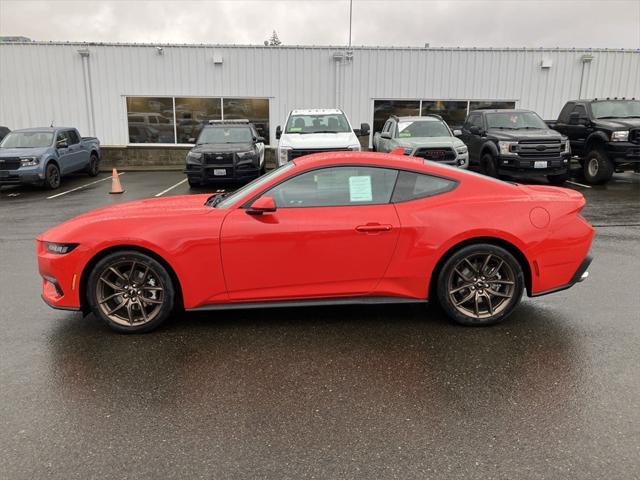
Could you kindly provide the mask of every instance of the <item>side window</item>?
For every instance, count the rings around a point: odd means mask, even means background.
[[[582,119],[583,118],[588,118],[588,116],[585,108],[584,105],[576,104],[573,110],[573,112],[575,112],[579,113],[579,117]]]
[[[574,106],[574,104],[572,103],[567,103],[563,108],[560,113],[558,117],[559,121],[564,122],[564,123],[568,122],[568,117]]]
[[[400,171],[398,177],[392,198],[392,203],[407,201],[432,196],[453,190],[456,186],[456,182],[446,179],[425,174],[404,171]]]
[[[397,170],[373,167],[346,166],[342,167],[330,167],[311,171],[297,176],[269,190],[267,194],[273,197],[278,208],[291,208],[365,205],[382,204],[389,203],[398,173]]]
[[[56,136],[56,144],[57,146],[59,142],[66,140],[68,141],[68,140],[64,132],[63,131],[59,131]]]
[[[387,120],[382,130],[382,132],[389,132],[391,127],[391,120]]]
[[[65,132],[69,140],[70,145],[79,143],[80,140],[76,131],[74,130],[69,130]]]

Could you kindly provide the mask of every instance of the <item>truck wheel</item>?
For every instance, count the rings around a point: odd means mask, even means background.
[[[192,186],[192,188],[201,186],[201,183],[195,180],[193,180],[190,178],[188,178],[188,183],[191,188]]]
[[[60,171],[57,165],[53,163],[49,163],[46,168],[44,186],[48,189],[55,189],[59,188],[61,182]]]
[[[593,149],[585,156],[583,170],[586,181],[591,184],[603,184],[610,180],[614,172],[614,165],[607,157],[606,153],[598,149]]]
[[[90,157],[89,165],[88,165],[86,170],[87,174],[91,177],[94,177],[98,175],[100,170],[100,161],[98,157],[95,153],[92,153]]]
[[[551,185],[561,185],[570,178],[568,173],[564,173],[564,174],[551,175],[547,175],[547,179]]]
[[[496,178],[498,177],[496,161],[491,153],[485,153],[481,159],[481,168],[483,173],[488,176]]]

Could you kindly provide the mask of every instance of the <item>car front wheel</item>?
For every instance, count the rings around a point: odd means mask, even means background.
[[[524,276],[521,267],[513,255],[503,248],[489,244],[476,244],[464,247],[453,254],[445,263],[438,278],[437,291],[440,304],[449,317],[458,323],[469,326],[482,326],[495,324],[505,319],[519,303],[524,289]]]
[[[90,274],[87,286],[87,298],[93,313],[115,331],[126,333],[141,333],[153,330],[166,320],[173,310],[175,292],[171,278],[163,265],[148,255],[135,251],[121,251],[108,255],[97,263]]]
[[[60,170],[57,165],[53,163],[49,163],[46,167],[44,184],[46,188],[51,190],[59,188],[61,181],[61,177]]]
[[[601,184],[610,180],[614,172],[614,167],[612,162],[607,157],[606,152],[596,149],[588,153],[584,161],[583,168],[584,176],[587,182],[591,184]]]

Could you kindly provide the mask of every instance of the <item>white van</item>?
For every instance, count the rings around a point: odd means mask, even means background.
[[[343,111],[339,109],[300,109],[290,111],[283,131],[279,125],[276,129],[276,137],[279,141],[277,149],[276,161],[279,167],[291,160],[301,156],[313,153],[331,151],[341,151],[348,150],[357,151],[362,150],[357,136],[369,136],[370,126],[365,123],[361,124],[361,128],[354,130]]]

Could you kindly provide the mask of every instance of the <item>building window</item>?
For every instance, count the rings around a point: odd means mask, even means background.
[[[269,142],[269,103],[268,99],[243,99],[225,98],[223,101],[223,109],[224,119],[248,119],[256,128],[260,136],[264,137],[267,143]]]
[[[479,110],[494,109],[515,109],[515,101],[471,101],[469,107],[469,111]]]
[[[264,137],[268,145],[269,139],[269,100],[264,98],[250,98],[242,99],[210,97],[126,97],[129,138],[129,143],[135,144],[142,143],[177,144],[194,143],[204,125],[210,120],[241,119],[247,119],[254,124],[259,134]]]
[[[450,126],[459,126],[463,124],[467,114],[467,101],[424,100],[422,103],[421,115],[434,114],[440,115],[445,122]]]
[[[390,115],[406,116],[420,116],[420,100],[374,100],[374,115],[372,135],[376,132],[380,132]]]
[[[127,97],[127,111],[130,143],[175,143],[175,137],[173,103],[173,98],[155,97]]]

